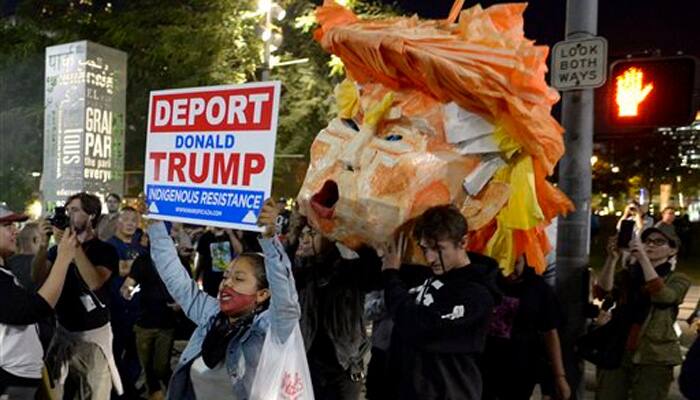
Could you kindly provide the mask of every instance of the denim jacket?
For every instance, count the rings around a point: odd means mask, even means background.
[[[278,238],[259,238],[265,257],[265,267],[271,295],[270,305],[268,309],[257,315],[248,331],[237,340],[232,340],[228,345],[225,363],[231,382],[231,397],[240,400],[248,399],[266,334],[269,328],[282,342],[288,337],[298,322],[301,314],[294,280],[291,271],[291,264]],[[160,276],[174,300],[180,305],[189,319],[196,323],[197,327],[184,351],[172,376],[167,395],[168,399],[184,399],[188,400],[196,398],[190,378],[190,368],[195,359],[201,355],[202,344],[206,335],[219,311],[219,304],[217,299],[200,290],[181,265],[173,242],[167,233],[164,223],[156,223],[149,228],[152,258]]]

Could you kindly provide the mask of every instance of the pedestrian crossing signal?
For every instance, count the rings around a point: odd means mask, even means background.
[[[621,60],[612,64],[608,84],[607,106],[609,123],[613,128],[647,128],[685,126],[690,124],[694,119],[699,105],[698,100],[700,75],[698,71],[699,65],[696,58],[688,56],[678,56],[676,57],[659,57]]]
[[[644,84],[644,70],[637,67],[631,66],[615,78],[615,99],[617,106],[617,113],[618,117],[635,117],[639,115],[638,109],[640,104],[644,101],[654,88],[654,82]]]

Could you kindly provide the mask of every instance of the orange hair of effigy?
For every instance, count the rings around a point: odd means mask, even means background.
[[[551,115],[551,108],[559,99],[558,93],[547,85],[545,79],[548,48],[525,38],[523,28],[523,14],[526,4],[500,4],[483,9],[478,5],[460,12],[462,0],[456,2],[449,17],[444,20],[423,20],[416,17],[398,17],[381,20],[361,20],[349,10],[330,0],[325,0],[323,6],[318,7],[315,15],[320,26],[314,36],[324,49],[340,57],[350,78],[360,83],[378,82],[392,89],[415,88],[442,102],[454,101],[465,109],[479,114],[504,128],[507,133],[550,174],[564,152],[562,128]]]

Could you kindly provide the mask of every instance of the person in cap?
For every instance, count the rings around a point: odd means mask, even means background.
[[[68,267],[75,254],[77,243],[76,235],[68,229],[64,234],[58,247],[57,259],[46,280],[36,292],[28,290],[21,285],[14,274],[6,267],[5,260],[17,251],[18,223],[26,221],[28,217],[11,211],[4,204],[0,202],[0,339],[0,397],[6,396],[10,399],[33,399],[40,383],[44,352],[39,337],[38,322],[51,315],[62,291]]]
[[[615,322],[626,334],[624,354],[619,366],[607,369],[598,368],[598,382],[596,399],[666,399],[673,377],[673,367],[682,362],[680,343],[674,327],[679,308],[692,282],[687,276],[675,270],[675,258],[679,249],[680,241],[673,230],[663,226],[648,228],[642,232],[641,237],[633,237],[629,246],[631,257],[616,274],[615,269],[620,256],[616,238],[611,238],[608,247],[608,257],[594,289],[597,298],[614,302],[610,323]]]

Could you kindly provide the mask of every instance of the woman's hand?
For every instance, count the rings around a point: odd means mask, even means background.
[[[613,236],[608,239],[607,248],[606,246],[608,256],[617,259],[620,255],[620,251],[617,244],[617,236]]]
[[[564,375],[560,375],[555,378],[556,380],[555,384],[556,388],[557,399],[562,400],[568,400],[571,396],[571,390],[565,376]]]
[[[45,249],[48,247],[50,237],[53,233],[53,228],[48,220],[45,218],[40,220],[39,224],[40,240],[40,246]],[[61,240],[58,237],[57,240]]]
[[[58,245],[57,254],[57,259],[68,264],[73,261],[76,255],[77,250],[79,243],[77,239],[77,235],[71,231],[71,228],[67,228],[64,232]]]
[[[637,235],[633,235],[632,239],[630,241],[630,252],[640,263],[646,260],[648,263],[648,257],[646,251],[643,244],[640,239]]]
[[[258,217],[257,225],[263,228],[262,236],[266,238],[270,238],[274,236],[276,232],[276,223],[279,212],[275,202],[272,198],[268,198],[265,202],[261,211]]]
[[[594,325],[598,326],[602,326],[608,323],[612,318],[612,314],[610,311],[602,310],[601,310],[598,315],[594,322]]]

